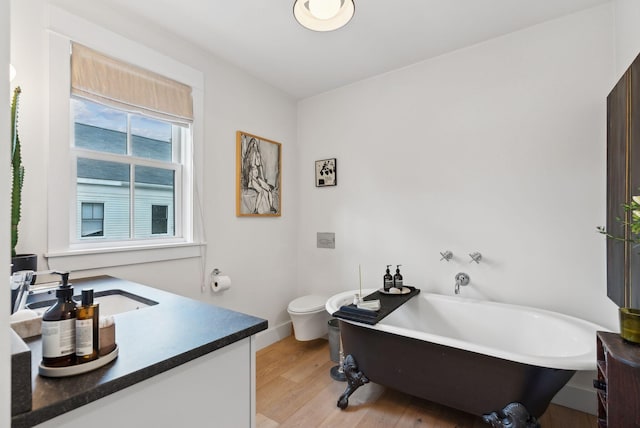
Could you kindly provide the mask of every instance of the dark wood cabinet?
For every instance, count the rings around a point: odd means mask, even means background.
[[[598,427],[623,428],[640,427],[640,345],[636,345],[625,342],[617,333],[603,332],[597,332],[597,368],[598,378],[593,382],[598,391]]]
[[[606,228],[609,233],[615,236],[627,236],[624,224],[617,219],[625,218],[623,206],[629,199],[628,193],[629,157],[627,156],[629,140],[628,136],[627,115],[629,96],[628,92],[629,82],[629,73],[625,73],[607,97],[607,221]],[[607,295],[619,306],[625,306],[625,289],[628,283],[628,245],[623,242],[607,238]]]
[[[638,56],[615,86],[607,98],[607,217],[606,230],[615,236],[628,238],[632,235],[628,225],[630,213],[624,211],[623,204],[629,204],[634,195],[640,195],[640,56]],[[640,256],[629,242],[607,239],[607,294],[618,306],[640,308]]]

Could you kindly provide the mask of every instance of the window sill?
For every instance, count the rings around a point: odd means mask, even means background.
[[[123,247],[98,248],[58,251],[52,251],[44,255],[51,269],[61,269],[69,271],[75,271],[118,266],[122,266],[154,262],[200,257],[205,243],[163,243],[163,244]]]

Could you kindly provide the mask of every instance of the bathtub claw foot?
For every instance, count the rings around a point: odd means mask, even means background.
[[[347,387],[343,394],[338,398],[337,406],[341,409],[345,409],[348,405],[348,398],[361,386],[369,382],[369,379],[360,371],[358,369],[357,363],[352,355],[347,355],[344,360],[343,365],[343,369],[347,382]]]
[[[483,415],[483,421],[489,424],[494,428],[540,428],[540,424],[535,417],[531,416],[525,406],[520,403],[510,403],[501,411]]]

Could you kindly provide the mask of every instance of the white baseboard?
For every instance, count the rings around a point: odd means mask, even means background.
[[[263,348],[281,340],[291,335],[292,333],[292,326],[291,321],[288,321],[273,327],[267,329],[256,334],[255,342],[257,351]]]
[[[552,401],[552,403],[556,404],[577,410],[594,415],[597,415],[597,395],[595,390],[593,389],[588,390],[576,385],[566,384],[556,395]]]

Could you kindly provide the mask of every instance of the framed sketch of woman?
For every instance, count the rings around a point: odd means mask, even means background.
[[[281,144],[264,138],[237,130],[236,140],[237,160],[236,201],[236,216],[281,216]]]

